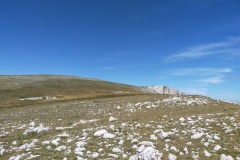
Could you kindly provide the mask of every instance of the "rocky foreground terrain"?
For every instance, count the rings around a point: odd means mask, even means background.
[[[180,159],[203,159],[240,160],[240,106],[236,104],[232,104],[215,100],[201,96],[189,96],[183,95],[179,96],[159,95],[136,95],[134,96],[107,98],[55,103],[13,108],[2,108],[0,114],[0,159],[18,160],[21,159],[76,159],[80,160],[87,159],[107,159],[152,160],[167,159],[171,160]]]

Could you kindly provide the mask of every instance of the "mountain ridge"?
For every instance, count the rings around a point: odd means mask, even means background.
[[[163,94],[174,95],[184,95],[184,93],[178,90],[171,88],[167,86],[151,85],[153,86],[140,86],[139,89],[144,92],[147,93]]]
[[[136,86],[99,80],[95,79],[85,78],[75,76],[53,75],[5,75],[0,77],[0,107],[17,106],[29,105],[30,102],[24,101],[20,101],[20,99],[34,97],[59,97],[55,100],[42,100],[43,102],[54,101],[71,100],[89,98],[111,96],[115,96],[137,94],[142,94],[142,92],[138,90]],[[38,103],[37,101],[32,103]]]
[[[138,86],[126,84],[124,84],[116,82],[112,82],[93,78],[88,78],[76,76],[66,75],[61,75],[43,74],[35,74],[31,75],[0,75],[0,90],[9,90],[23,87],[33,85],[39,85],[37,84],[45,81],[56,80],[66,81],[69,80],[76,80],[95,81],[109,83],[117,85],[121,85],[130,86],[134,88],[134,89],[144,93],[160,94],[179,95],[185,94],[180,91],[169,87],[167,86],[154,85],[150,86]]]
[[[131,95],[152,94],[178,95],[180,95],[183,93],[179,91],[166,86],[156,86],[140,87],[132,85],[118,83],[101,80],[90,78],[84,78],[76,76],[56,75],[41,74],[39,75],[0,75],[0,107],[5,106],[19,106],[37,103],[41,101],[43,102],[72,100],[90,98],[108,97],[117,96],[127,96]],[[28,99],[35,99],[36,102],[27,102]],[[24,99],[27,101],[19,101]],[[54,97],[52,98],[45,98],[47,97]]]
[[[43,74],[34,74],[30,75],[0,75],[0,90],[3,89],[11,89],[13,87],[17,87],[18,84],[19,86],[20,87],[30,83],[38,82],[47,80],[58,79],[66,80],[71,79],[78,79],[87,80],[98,81],[97,79],[85,78],[76,76],[66,75],[61,75]],[[15,85],[13,86],[8,86],[10,85]]]

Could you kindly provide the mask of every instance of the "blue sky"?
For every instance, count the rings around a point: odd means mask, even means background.
[[[240,102],[240,1],[236,0],[132,0],[26,0],[0,0],[0,74],[51,74],[72,75],[136,85],[166,85],[191,94],[201,94],[216,98]]]

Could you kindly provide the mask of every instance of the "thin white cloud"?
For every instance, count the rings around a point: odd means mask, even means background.
[[[172,55],[172,56],[166,58],[166,60],[167,62],[176,61],[189,58],[195,58],[212,55],[217,54],[222,54],[233,55],[240,52],[240,37],[232,37],[234,38],[229,38],[226,40],[222,42],[206,44],[198,46],[188,48],[184,51],[180,53]]]
[[[172,71],[171,70],[172,74],[177,75],[196,75],[200,76],[209,75],[214,75],[222,73],[231,73],[232,71],[232,69],[230,68],[187,68],[185,69],[177,69]]]
[[[115,70],[117,68],[112,66],[111,66],[109,67],[104,67],[100,69],[102,70]]]
[[[232,71],[232,69],[228,68],[224,68],[220,70],[220,72],[225,73],[231,73]]]
[[[187,68],[183,69],[178,69],[170,71],[172,74],[172,76],[188,76],[188,80],[190,81],[202,83],[211,84],[219,84],[223,82],[226,74],[231,73],[233,72],[231,68]]]
[[[223,82],[223,78],[225,77],[222,76],[217,76],[213,77],[209,77],[199,80],[201,82],[214,84],[218,84]]]

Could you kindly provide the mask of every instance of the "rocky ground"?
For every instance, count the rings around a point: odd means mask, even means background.
[[[18,160],[23,159],[76,159],[80,160],[85,159],[126,159],[135,160],[139,159],[150,160],[167,159],[171,160],[178,159],[203,159],[240,160],[240,106],[236,104],[232,104],[200,96],[179,96],[157,95],[143,95],[139,96],[119,97],[57,103],[41,105],[12,108],[1,108],[0,115],[0,159]]]

